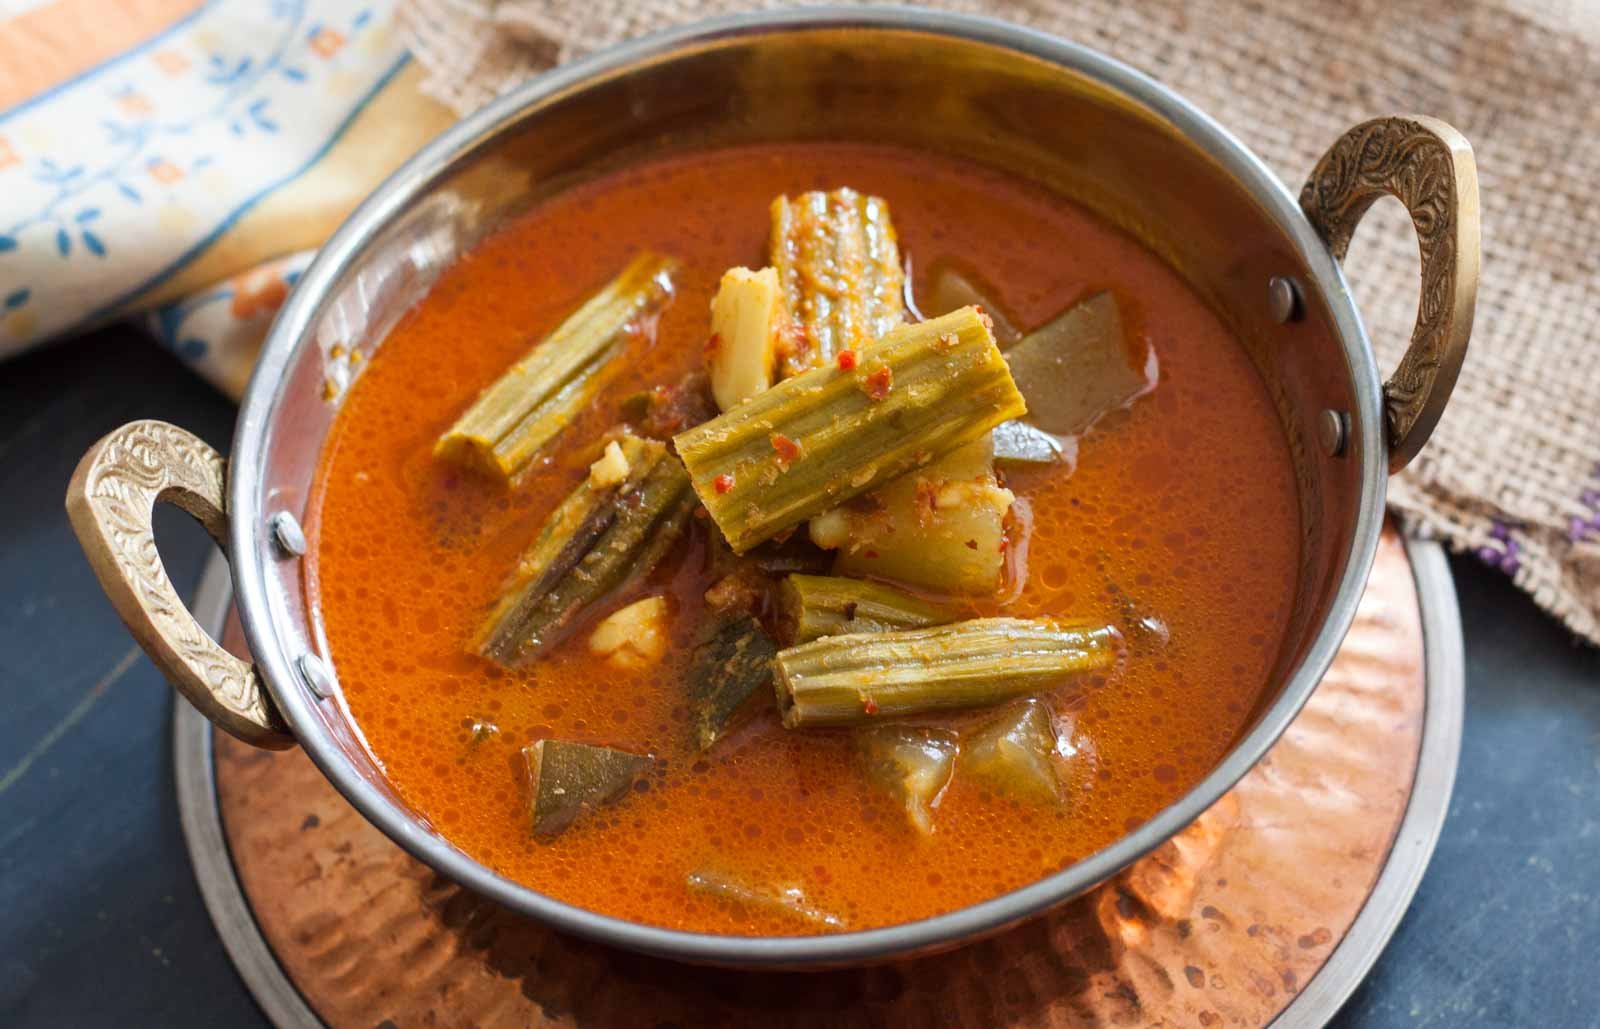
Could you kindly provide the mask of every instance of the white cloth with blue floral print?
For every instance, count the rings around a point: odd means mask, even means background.
[[[121,52],[0,111],[0,357],[143,308],[157,336],[229,393],[242,390],[259,336],[314,245],[343,211],[316,210],[311,217],[286,196],[311,172],[407,63],[388,0],[215,0],[202,3]],[[325,183],[309,206],[331,207]],[[349,194],[358,198],[372,183],[362,181]]]

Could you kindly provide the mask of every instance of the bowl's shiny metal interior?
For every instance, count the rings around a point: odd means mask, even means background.
[[[1260,758],[1314,688],[1346,631],[1371,563],[1385,497],[1377,369],[1338,267],[1279,181],[1219,126],[1153,81],[1092,51],[998,22],[902,10],[793,12],[722,20],[630,44],[544,76],[447,132],[391,178],[326,245],[273,327],[239,419],[229,488],[234,582],[251,651],[302,746],[363,814],[424,862],[517,911],[610,943],[691,960],[741,964],[834,964],[934,948],[1006,925],[1101,882],[1192,820]],[[314,467],[355,350],[368,355],[457,255],[543,196],[630,161],[680,149],[762,140],[807,138],[884,140],[976,158],[1050,185],[1097,210],[1164,256],[1231,325],[1269,383],[1296,458],[1303,512],[1300,597],[1272,689],[1227,760],[1184,798],[1110,848],[1022,890],[920,923],[828,937],[751,939],[686,933],[636,925],[576,908],[499,877],[458,850],[394,796],[338,697],[320,701],[294,671],[299,655],[329,653],[314,611],[307,609],[302,561],[286,560],[271,547],[266,519],[285,509],[304,520]],[[1286,325],[1271,317],[1266,283],[1274,275],[1293,275],[1303,286],[1304,318]],[[1318,415],[1330,408],[1350,414],[1349,445],[1335,458],[1316,445]]]

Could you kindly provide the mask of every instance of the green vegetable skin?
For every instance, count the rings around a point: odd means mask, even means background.
[[[816,515],[927,463],[1027,410],[981,313],[966,307],[947,316],[896,329],[862,354],[855,370],[821,367],[788,379],[714,419],[674,437],[674,446],[688,469],[696,493],[735,552],[742,553]],[[785,440],[794,446],[787,455],[779,448]]]
[[[1000,464],[1044,466],[1059,464],[1076,465],[1078,443],[1076,437],[1058,437],[1035,427],[1022,420],[1011,420],[1001,424],[992,431],[993,460]]]
[[[532,547],[522,559],[479,632],[478,653],[512,667],[533,660],[563,639],[583,614],[625,584],[648,574],[681,536],[694,501],[685,472],[660,442],[625,436],[619,443],[630,469],[620,484],[602,486],[592,477],[577,487],[547,519]]]
[[[864,761],[868,778],[874,785],[891,793],[903,805],[909,824],[925,837],[933,832],[932,810],[950,779],[957,752],[957,734],[950,730],[899,725],[884,725],[862,731],[858,738],[858,745]]]
[[[1084,432],[1104,415],[1135,400],[1155,387],[1159,374],[1155,350],[1142,340],[1127,340],[1117,300],[1108,292],[1101,292],[1079,302],[1005,351],[1016,384],[1028,402],[1030,423],[1053,434],[1070,435]]]
[[[516,477],[618,373],[631,336],[670,303],[677,261],[647,252],[636,257],[619,276],[588,301],[482,393],[435,445],[435,457],[478,469],[507,481]]]
[[[947,608],[888,586],[844,577],[794,574],[787,576],[779,590],[779,618],[790,644],[805,643],[825,635],[879,632],[923,627],[951,621],[953,617]]]
[[[944,709],[984,706],[1051,687],[1074,675],[1106,669],[1118,659],[1122,638],[1111,625],[1005,618],[984,618],[916,630],[825,637],[780,651],[775,659],[778,708],[786,728],[868,723],[877,719]]]
[[[605,747],[545,738],[523,749],[530,792],[531,827],[535,836],[546,842],[563,832],[577,819],[604,805],[616,802],[629,792],[634,782],[648,772],[657,763],[651,758]]]
[[[688,676],[688,688],[692,705],[696,744],[702,750],[708,749],[724,736],[748,700],[772,680],[772,661],[778,647],[754,617],[743,615],[725,621],[695,650]]]
[[[859,350],[878,340],[904,319],[904,277],[896,236],[885,201],[846,188],[828,192],[809,192],[792,199],[779,197],[773,201],[769,254],[771,266],[777,270],[790,320],[805,330],[803,342],[783,355],[780,370],[784,378],[834,362],[840,350]]]

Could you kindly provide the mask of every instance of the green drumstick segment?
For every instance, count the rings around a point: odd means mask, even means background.
[[[621,360],[633,335],[644,330],[672,299],[676,260],[645,252],[477,397],[469,409],[436,441],[435,456],[481,470],[504,481],[511,481],[539,455],[621,370]]]
[[[1092,623],[1007,618],[982,618],[929,628],[872,634],[829,636],[780,651],[775,659],[778,709],[787,728],[869,723],[875,719],[947,709],[986,706],[1055,686],[1076,675],[1107,669],[1118,659],[1122,638],[1112,626]]]
[[[926,464],[1027,410],[983,315],[972,307],[895,330],[862,353],[854,368],[820,367],[786,380],[742,403],[722,415],[676,436],[673,443],[689,472],[696,493],[734,551],[740,553],[846,501]]]
[[[772,681],[772,661],[778,646],[751,615],[741,615],[726,620],[716,627],[695,650],[688,674],[688,684],[696,745],[702,751],[710,748],[728,732],[751,698]]]
[[[779,603],[780,626],[791,644],[802,644],[826,635],[869,633],[924,627],[951,621],[952,616],[948,608],[886,585],[843,577],[799,574],[787,576],[780,588]]]
[[[620,588],[649,574],[682,535],[695,500],[684,470],[661,442],[624,436],[591,470],[590,475],[552,512],[510,578],[479,633],[477,652],[510,667],[532,661],[564,638],[582,617]]]
[[[848,927],[845,920],[812,904],[800,887],[791,885],[783,886],[756,887],[741,879],[718,871],[702,869],[690,873],[686,878],[686,886],[692,891],[752,911],[790,918],[822,930],[838,931]]]
[[[847,188],[826,192],[808,192],[792,199],[783,196],[773,200],[769,260],[777,272],[789,317],[795,329],[779,366],[783,378],[835,362],[840,351],[863,349],[904,321],[904,275],[896,235],[885,201]]]

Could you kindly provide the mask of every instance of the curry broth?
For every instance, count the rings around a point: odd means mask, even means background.
[[[809,901],[860,930],[931,916],[1020,887],[1106,846],[1177,798],[1213,767],[1245,726],[1281,641],[1296,584],[1297,510],[1288,448],[1262,382],[1221,321],[1152,253],[1063,198],[994,170],[922,153],[858,144],[793,144],[730,149],[648,162],[567,191],[536,208],[458,262],[390,336],[345,398],[322,456],[313,506],[310,587],[350,709],[401,798],[464,851],[502,874],[569,903],[635,921],[709,932],[792,935],[808,928],[781,915],[738,909],[685,889],[686,874],[710,867],[768,887],[800,886]],[[728,266],[762,264],[772,196],[846,185],[887,198],[904,247],[922,269],[952,256],[981,272],[1016,325],[1032,327],[1094,290],[1109,287],[1160,355],[1160,381],[1153,393],[1104,421],[1082,441],[1076,470],[1011,473],[1008,484],[1033,510],[1026,587],[1003,612],[1122,618],[1125,596],[1167,623],[1171,643],[1156,656],[1126,658],[1111,675],[1049,694],[1078,754],[1061,810],[1003,800],[954,779],[936,811],[936,833],[923,840],[864,778],[848,730],[784,730],[769,710],[701,757],[692,746],[681,682],[707,586],[704,521],[643,589],[670,597],[672,648],[655,668],[622,671],[587,653],[584,630],[544,661],[510,672],[467,652],[472,633],[543,517],[584,477],[594,437],[618,421],[620,399],[699,367],[710,298]],[[432,443],[485,386],[643,248],[676,255],[685,266],[654,342],[638,341],[625,370],[520,487],[510,492],[433,460]],[[549,735],[663,757],[666,771],[545,845],[530,836],[521,747]],[[496,722],[500,734],[473,743],[474,719]]]

